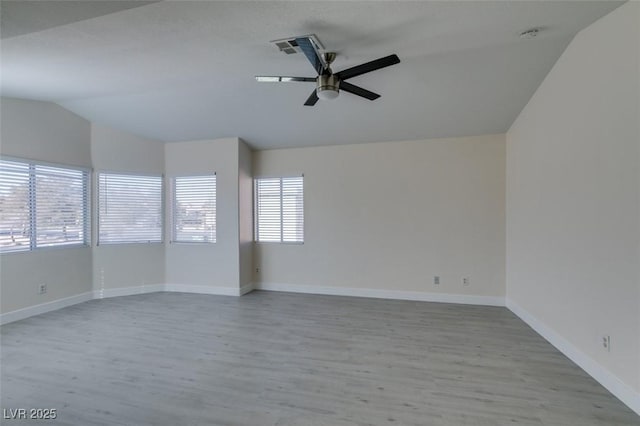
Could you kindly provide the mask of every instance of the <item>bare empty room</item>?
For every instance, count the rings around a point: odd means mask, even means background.
[[[326,426],[371,425],[494,426],[514,424],[536,426],[640,425],[640,3],[636,1],[60,1],[0,0],[0,404],[2,425],[143,425]]]

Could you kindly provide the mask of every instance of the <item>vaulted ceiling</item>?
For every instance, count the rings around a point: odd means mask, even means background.
[[[161,141],[171,141],[240,136],[257,149],[505,133],[575,34],[622,3],[614,1],[450,1],[428,2],[388,1],[303,1],[299,2],[251,1],[41,1],[2,1],[1,95],[54,102],[90,120]],[[382,95],[373,103],[345,92],[333,101],[320,101],[313,107],[302,106],[314,83],[257,83],[254,75],[289,75],[315,77],[314,70],[302,54],[285,55],[268,42],[273,39],[315,33],[327,49],[338,53],[332,68],[336,71],[394,53],[400,57],[402,63],[354,78],[349,81]],[[534,27],[542,28],[536,39],[520,39],[520,32]]]

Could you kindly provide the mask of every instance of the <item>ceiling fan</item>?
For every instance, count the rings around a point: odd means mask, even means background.
[[[346,80],[366,73],[399,63],[400,59],[394,54],[334,73],[330,67],[336,56],[336,52],[324,52],[315,35],[295,37],[288,41],[287,47],[282,47],[282,43],[276,43],[284,53],[294,53],[293,48],[298,47],[305,55],[314,68],[318,75],[317,77],[264,76],[256,76],[257,82],[316,82],[316,87],[303,105],[307,106],[314,106],[319,99],[327,100],[337,98],[340,90],[357,95],[372,101],[380,97],[380,95],[347,82]]]

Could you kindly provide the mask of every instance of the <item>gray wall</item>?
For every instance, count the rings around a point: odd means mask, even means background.
[[[215,244],[168,243],[165,255],[166,281],[170,285],[192,285],[208,287],[226,287],[235,289],[239,288],[238,193],[238,148],[239,142],[237,138],[228,138],[213,140],[190,141],[165,144],[167,177],[199,174],[216,173],[217,189],[217,231]]]
[[[504,242],[505,142],[504,134],[464,138],[348,145],[261,151],[254,153],[254,172],[256,176],[290,176],[304,174],[305,210],[305,244],[284,244],[260,243],[255,246],[256,266],[261,268],[254,281],[274,286],[291,285],[302,288],[319,287],[368,289],[499,297],[504,296]],[[470,286],[463,286],[462,277],[470,277]],[[435,275],[440,276],[440,286],[432,284]]]
[[[6,98],[1,98],[0,103],[1,136],[0,154],[55,163],[91,168],[91,127],[89,122],[56,105],[48,103]],[[34,252],[1,254],[0,259],[0,311],[4,313],[92,291],[92,253],[90,247],[70,248],[40,249]],[[42,283],[47,284],[47,294],[38,295],[37,289]]]
[[[108,290],[119,288],[165,283],[164,264],[164,243],[152,243],[150,244],[135,244],[93,245],[93,290]],[[95,171],[140,173],[145,174],[164,174],[164,152],[163,143],[138,137],[92,123],[91,130],[92,160]],[[97,227],[93,226],[94,242],[97,243]],[[97,209],[94,207],[94,224],[97,220]],[[96,183],[93,193],[97,196]],[[93,205],[97,207],[96,196]]]
[[[84,167],[92,168],[91,147],[91,123],[57,105],[51,103],[8,98],[0,98],[1,135],[0,148],[2,155],[15,156],[30,159]]]
[[[0,310],[4,313],[94,291],[111,291],[112,296],[133,287],[172,284],[197,287],[189,290],[202,291],[229,288],[229,294],[237,294],[240,286],[250,284],[252,266],[252,193],[251,150],[237,138],[164,144],[91,123],[51,103],[2,98],[2,155],[93,168],[92,185],[92,247],[47,249],[24,253],[8,253],[0,256],[1,301]],[[170,244],[170,222],[165,221],[165,243],[97,245],[97,189],[96,174],[100,171],[151,174],[185,175],[216,172],[218,184],[218,215],[217,244]],[[48,293],[38,296],[37,289],[42,282],[48,285]],[[166,219],[170,211],[169,188],[167,184]]]
[[[616,394],[640,411],[640,200],[640,57],[640,3],[628,2],[579,33],[565,51],[509,131],[507,137],[507,293],[510,306],[525,312],[576,357]],[[605,334],[611,337],[611,351],[603,349],[602,338]]]
[[[239,171],[238,175],[239,183],[238,189],[239,207],[239,239],[240,261],[240,287],[252,284],[254,267],[253,260],[253,184],[252,159],[252,153],[248,146],[242,141],[239,142]]]

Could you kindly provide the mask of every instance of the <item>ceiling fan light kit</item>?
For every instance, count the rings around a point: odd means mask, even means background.
[[[319,99],[325,100],[329,100],[337,98],[339,94],[339,86],[340,82],[338,78],[334,75],[320,75],[317,79],[317,85],[316,92]]]
[[[378,99],[380,95],[345,81],[346,80],[382,68],[399,63],[400,59],[394,54],[334,73],[330,67],[336,56],[336,52],[324,52],[322,45],[314,34],[286,39],[287,46],[283,46],[281,40],[274,41],[281,51],[288,49],[298,49],[303,52],[319,76],[314,77],[256,76],[257,82],[316,82],[316,87],[304,104],[306,106],[313,106],[319,99],[330,100],[338,97],[340,90],[371,100]],[[295,52],[288,51],[284,53],[290,54]]]

